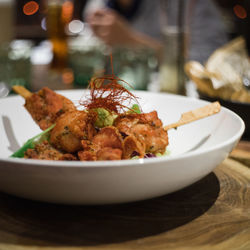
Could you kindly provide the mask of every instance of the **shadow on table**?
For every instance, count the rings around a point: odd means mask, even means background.
[[[161,197],[145,201],[117,205],[95,206],[71,206],[50,204],[31,201],[15,197],[0,193],[0,220],[1,230],[13,234],[20,244],[28,245],[29,239],[31,244],[38,241],[38,244],[60,246],[64,245],[73,246],[92,246],[101,244],[116,243],[138,239],[159,234],[173,229],[183,225],[195,219],[203,214],[213,205],[217,198],[220,190],[219,182],[215,174],[211,173],[200,181],[180,191]],[[6,239],[4,243],[9,243]]]

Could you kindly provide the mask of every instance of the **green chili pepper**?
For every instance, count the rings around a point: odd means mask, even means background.
[[[140,114],[141,112],[140,108],[138,104],[133,104],[131,108],[131,110],[135,113]]]
[[[49,139],[50,131],[54,128],[55,124],[54,124],[42,132],[28,140],[27,141],[24,145],[10,156],[10,157],[19,158],[23,158],[25,153],[27,150],[28,149],[32,149],[36,146],[35,145]]]

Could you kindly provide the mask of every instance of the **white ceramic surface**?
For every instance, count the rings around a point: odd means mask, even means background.
[[[164,195],[181,189],[199,180],[208,174],[227,157],[240,138],[244,130],[244,123],[238,115],[223,107],[220,113],[212,116],[169,131],[169,148],[172,155],[158,158],[116,161],[90,162],[63,162],[30,160],[9,158],[9,155],[28,139],[40,132],[39,128],[33,121],[23,106],[24,100],[18,96],[0,99],[0,191],[30,199],[55,203],[72,204],[106,204],[136,201]],[[206,105],[206,101],[179,96],[141,91],[135,92],[145,113],[156,109],[164,124],[168,124],[177,121],[182,113]],[[83,91],[77,90],[59,92],[77,102],[82,97]],[[210,134],[208,139],[199,149],[187,152],[203,138]]]

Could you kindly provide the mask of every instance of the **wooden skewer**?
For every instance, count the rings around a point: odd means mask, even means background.
[[[12,88],[14,91],[25,99],[29,98],[32,94],[33,93],[29,91],[29,90],[22,86],[18,85],[14,85],[13,87],[12,85]]]
[[[175,123],[170,124],[165,126],[164,129],[164,130],[168,130],[174,128],[187,124],[200,119],[210,116],[217,113],[221,110],[221,107],[219,102],[214,102],[205,106],[182,114],[180,120]]]
[[[167,125],[164,128],[164,130],[168,130],[174,128],[187,124],[200,119],[210,116],[219,112],[221,108],[220,104],[219,102],[215,102],[200,108],[182,114],[180,119],[178,122]],[[16,92],[16,93],[20,95],[25,99],[29,98],[32,94],[32,92],[31,92],[24,87],[22,86],[16,85],[11,88]]]

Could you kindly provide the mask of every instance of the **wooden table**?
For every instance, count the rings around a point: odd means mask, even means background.
[[[0,250],[52,250],[109,249],[150,249],[154,250],[159,249],[227,249],[250,249],[250,143],[242,141],[229,157],[210,174],[198,182],[180,191],[161,197],[145,201],[119,205],[97,206],[69,206],[49,204],[30,201],[0,193]]]

